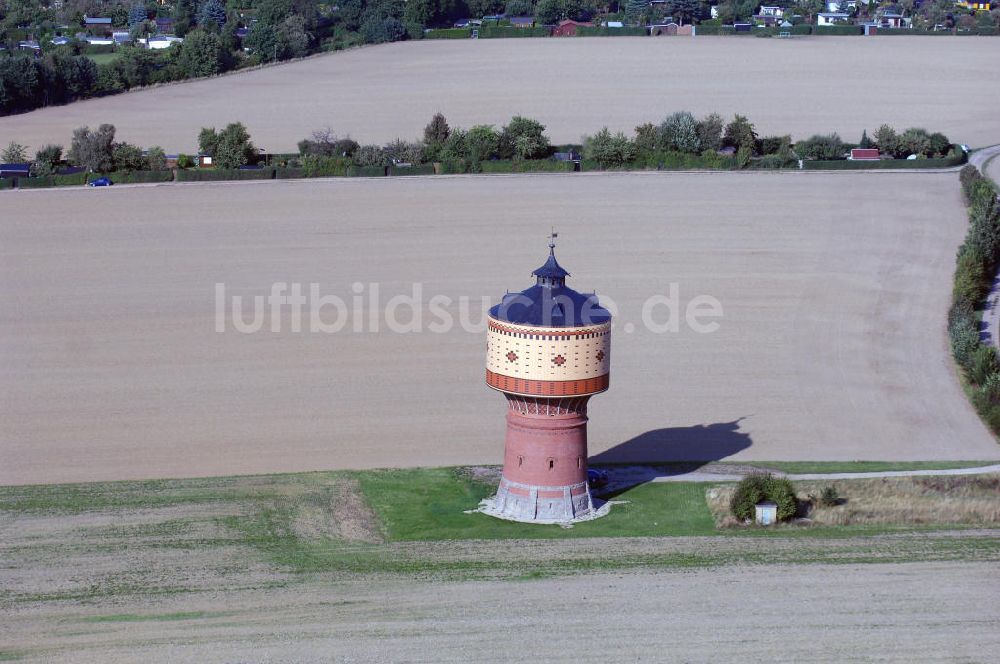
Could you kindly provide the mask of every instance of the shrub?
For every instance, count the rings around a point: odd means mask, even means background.
[[[58,145],[47,145],[37,151],[33,165],[33,173],[41,176],[54,174],[58,165],[62,159],[62,146]]]
[[[698,121],[696,130],[698,135],[699,142],[702,150],[708,150],[717,151],[722,145],[722,139],[724,127],[724,120],[718,113],[713,113]]]
[[[178,168],[183,169],[190,168],[194,166],[195,162],[193,158],[188,155],[182,153],[178,155],[177,164]]]
[[[776,154],[781,150],[783,146],[791,144],[791,137],[787,135],[783,136],[770,136],[761,138],[759,142],[760,146],[760,153],[763,155],[772,155]]]
[[[722,141],[724,146],[730,146],[736,148],[738,152],[743,148],[748,148],[751,154],[757,149],[757,136],[753,124],[744,116],[736,115],[733,120],[725,127]]]
[[[634,160],[638,153],[637,146],[621,132],[612,135],[606,126],[593,136],[589,136],[584,139],[583,157],[599,164],[601,168],[611,168],[620,167]]]
[[[831,485],[824,488],[821,493],[819,500],[820,505],[829,507],[838,505],[840,502],[840,498],[839,493],[835,487]]]
[[[177,181],[211,181],[244,180],[272,179],[274,175],[274,169],[212,169],[178,170],[177,175]]]
[[[134,183],[167,182],[173,180],[173,175],[171,171],[163,170],[136,170],[132,171],[117,171],[106,174],[115,184]]]
[[[356,150],[353,156],[353,162],[356,166],[364,168],[367,167],[383,167],[389,164],[389,158],[381,146],[373,145],[363,145]]]
[[[844,158],[844,154],[847,147],[836,132],[828,135],[815,135],[804,141],[801,141],[795,145],[795,149],[799,156],[803,158],[823,160],[831,160]]]
[[[535,120],[519,116],[514,116],[502,132],[500,142],[500,156],[504,156],[504,144],[511,146],[513,150],[513,156],[520,159],[538,159],[548,155],[550,142],[544,133],[545,126]]]
[[[660,126],[660,147],[673,150],[695,154],[699,153],[701,144],[698,134],[698,124],[692,114],[688,112],[677,112],[667,117]]]
[[[743,478],[736,487],[730,502],[730,510],[735,517],[743,521],[752,520],[755,515],[755,507],[760,501],[769,500],[777,504],[777,520],[785,520],[794,516],[797,510],[797,501],[793,486],[787,478],[777,478],[769,474],[762,474],[754,473]]]
[[[992,345],[980,344],[973,354],[971,360],[971,364],[968,377],[973,384],[978,385],[983,385],[991,375],[995,374],[1000,368],[998,362],[996,349]]]

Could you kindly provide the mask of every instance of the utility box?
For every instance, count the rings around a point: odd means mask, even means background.
[[[755,523],[762,525],[771,525],[777,521],[777,504],[771,501],[763,501],[755,505]]]

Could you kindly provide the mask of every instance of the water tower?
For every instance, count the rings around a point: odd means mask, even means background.
[[[595,293],[579,293],[564,284],[569,274],[556,260],[553,232],[546,262],[532,273],[537,283],[524,291],[506,294],[489,312],[488,321],[486,383],[504,394],[508,403],[507,424],[503,472],[497,494],[482,505],[483,512],[509,520],[540,523],[563,523],[597,516],[587,481],[587,405],[591,396],[609,389],[611,314],[601,306]]]

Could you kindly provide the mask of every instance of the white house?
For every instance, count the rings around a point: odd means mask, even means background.
[[[759,16],[763,16],[779,18],[783,17],[784,13],[783,8],[776,6],[766,6],[762,5],[759,12]]]
[[[848,22],[850,18],[849,14],[837,12],[826,12],[817,14],[817,26],[828,26],[840,24]]]

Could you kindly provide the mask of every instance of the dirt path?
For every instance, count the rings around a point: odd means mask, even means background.
[[[556,143],[579,142],[583,133],[594,133],[606,124],[629,133],[642,122],[660,122],[670,111],[741,113],[755,122],[760,135],[792,133],[796,139],[837,131],[846,141],[858,140],[864,128],[871,134],[882,123],[944,132],[956,141],[976,146],[994,143],[1000,135],[1000,120],[993,111],[1000,103],[993,39],[910,36],[905,38],[801,37],[786,40],[709,37],[666,39],[622,38],[450,40],[404,42],[354,50],[264,69],[91,100],[0,119],[0,134],[28,145],[32,153],[46,142],[68,146],[74,127],[110,122],[118,128],[118,139],[146,146],[161,145],[169,153],[194,152],[199,128],[243,121],[259,147],[274,152],[294,152],[298,141],[325,126],[359,141],[383,144],[395,138],[416,139],[434,112],[442,111],[453,126],[506,123],[514,113],[538,118]]]

